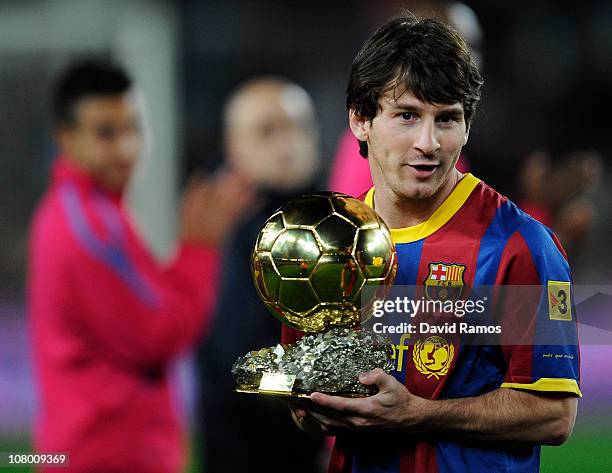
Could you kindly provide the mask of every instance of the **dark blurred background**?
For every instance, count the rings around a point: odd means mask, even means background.
[[[28,450],[30,424],[36,408],[35,390],[31,382],[23,291],[27,226],[34,204],[42,193],[55,151],[52,143],[49,93],[53,78],[70,59],[91,53],[109,55],[125,65],[141,87],[146,104],[148,142],[147,159],[141,163],[131,193],[131,201],[144,235],[161,259],[168,255],[173,238],[174,202],[183,178],[195,168],[214,169],[222,158],[220,110],[229,92],[245,79],[264,73],[284,76],[302,85],[313,97],[320,124],[324,166],[318,179],[320,188],[325,188],[336,146],[347,124],[343,92],[351,61],[361,44],[383,21],[407,8],[440,9],[440,2],[360,1],[347,2],[201,1],[26,1],[0,1],[0,307],[0,451]],[[480,33],[478,47],[486,84],[466,151],[472,173],[513,199],[520,199],[522,163],[535,151],[545,152],[554,166],[561,166],[578,152],[595,154],[602,167],[600,180],[586,192],[594,212],[589,232],[570,254],[576,285],[612,285],[612,221],[610,203],[612,148],[609,131],[612,79],[612,3],[603,1],[521,1],[505,2],[465,1],[464,15],[475,15]],[[574,437],[560,449],[543,449],[549,465],[543,471],[611,471],[612,372],[609,368],[610,347],[583,347],[583,399]],[[177,390],[185,404],[185,418],[189,423],[197,390],[189,358],[176,367]],[[551,179],[543,193],[575,188],[580,175],[567,171],[561,179]],[[199,461],[196,441],[193,461]]]

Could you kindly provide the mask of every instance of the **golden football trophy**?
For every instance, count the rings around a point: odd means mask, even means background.
[[[288,202],[267,219],[255,243],[251,259],[254,282],[260,297],[270,312],[282,322],[305,333],[304,337],[292,345],[280,345],[251,352],[238,359],[232,369],[239,392],[283,394],[297,396],[316,391],[345,395],[366,395],[372,392],[358,381],[358,374],[380,366],[387,371],[391,370],[390,347],[385,339],[358,327],[369,318],[375,300],[383,299],[393,283],[397,268],[397,258],[389,229],[376,212],[360,200],[338,193],[324,192],[301,196]]]

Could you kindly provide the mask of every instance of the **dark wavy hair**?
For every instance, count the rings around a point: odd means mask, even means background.
[[[105,96],[122,94],[130,90],[132,86],[132,80],[122,67],[102,57],[88,57],[77,60],[66,67],[56,81],[53,97],[53,107],[54,117],[57,125],[70,126],[75,125],[75,105],[83,98],[94,96]]]
[[[393,19],[382,26],[366,41],[352,63],[347,89],[346,105],[349,110],[354,108],[356,114],[369,120],[373,120],[380,108],[379,101],[380,97],[402,83],[420,100],[435,104],[462,103],[466,124],[470,126],[480,98],[483,79],[464,39],[453,27],[434,19],[417,19],[414,15],[410,15]],[[367,158],[367,142],[360,141],[360,154]]]

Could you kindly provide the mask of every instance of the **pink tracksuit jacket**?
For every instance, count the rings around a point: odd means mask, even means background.
[[[102,472],[161,473],[180,472],[185,460],[185,437],[169,390],[168,365],[183,350],[194,345],[202,335],[213,309],[218,275],[218,254],[214,248],[193,244],[181,244],[171,265],[160,266],[138,236],[119,195],[110,194],[95,183],[91,177],[64,158],[59,158],[54,165],[51,184],[38,206],[33,219],[29,241],[28,303],[35,370],[40,396],[40,407],[35,428],[34,442],[37,452],[69,452],[71,472]]]

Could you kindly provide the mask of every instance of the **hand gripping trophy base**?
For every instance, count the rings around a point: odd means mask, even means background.
[[[305,397],[315,391],[350,397],[360,397],[375,394],[375,387],[366,386],[357,381],[360,373],[379,367],[390,373],[393,366],[391,359],[392,349],[385,338],[368,330],[335,327],[325,332],[305,336],[293,345],[280,345],[251,352],[236,360],[232,370],[237,385],[236,392]],[[261,389],[260,385],[265,373],[276,373],[294,381],[291,386],[276,390]]]

